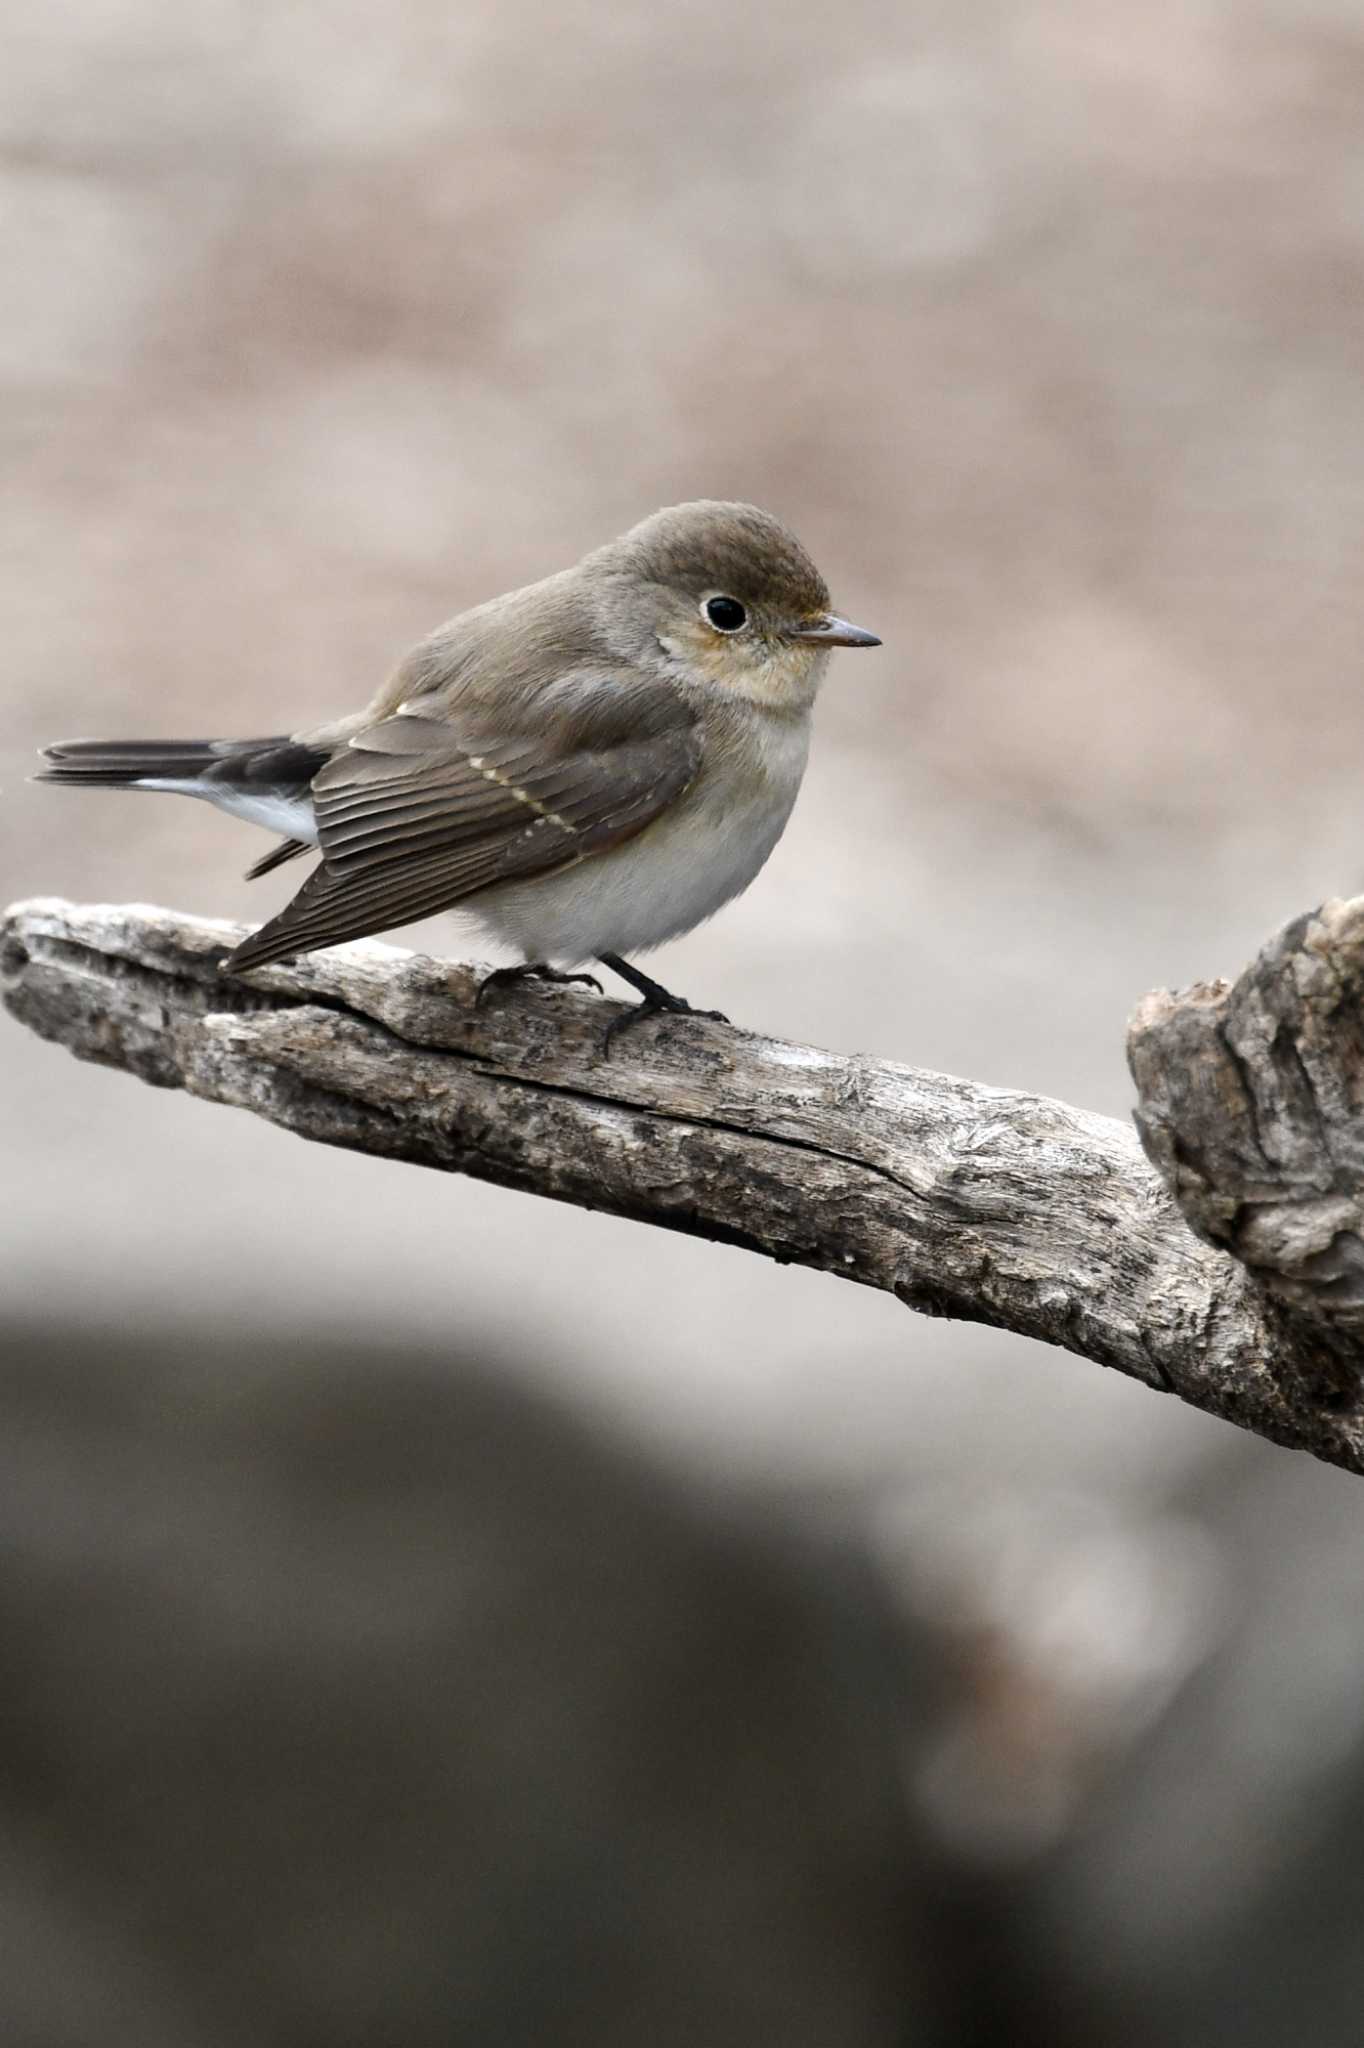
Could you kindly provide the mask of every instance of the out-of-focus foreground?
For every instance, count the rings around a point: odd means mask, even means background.
[[[1236,967],[1291,913],[1364,886],[1357,797],[1364,451],[1360,133],[1364,24],[1341,0],[988,4],[771,8],[345,4],[19,7],[3,29],[4,407],[4,893],[147,899],[263,919],[289,883],[237,879],[265,841],[196,805],[26,789],[29,750],[76,733],[272,732],[358,705],[403,647],[456,608],[561,564],[663,501],[748,496],[787,516],[884,653],[834,663],[805,794],[767,875],[713,927],[657,957],[665,981],[747,1023],[1124,1111],[1123,1019],[1142,989]],[[406,1985],[408,2039],[458,2009],[465,2039],[552,2038],[555,2000],[596,2039],[666,2040],[658,1987],[692,1986],[675,2038],[885,2041],[897,2010],[929,2041],[943,1984],[915,1959],[975,1954],[1002,2002],[945,2037],[1022,2040],[1030,2003],[1086,2043],[1352,2042],[1359,1966],[1352,1812],[1364,1793],[1364,1493],[1085,1366],[730,1252],[319,1149],[71,1062],[11,1030],[5,1036],[3,1605],[13,1648],[1,1770],[12,1819],[0,1897],[16,2038],[79,2043],[375,2039],[374,1985]],[[817,1515],[838,1525],[840,1562],[777,1539]],[[564,1507],[520,1443],[522,1425],[574,1478]],[[382,1919],[354,1895],[367,1867],[385,1870]],[[673,1514],[647,1460],[676,1473]]]

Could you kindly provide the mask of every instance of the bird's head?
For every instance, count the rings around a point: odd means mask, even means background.
[[[662,662],[679,680],[753,699],[777,708],[806,706],[814,697],[831,648],[878,646],[879,638],[833,613],[827,586],[795,535],[772,515],[745,503],[699,501],[661,510],[584,560],[582,568],[595,584],[608,635],[622,655],[654,665]]]

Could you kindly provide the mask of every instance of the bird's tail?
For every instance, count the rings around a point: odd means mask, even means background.
[[[105,788],[136,787],[143,782],[194,781],[239,748],[237,742],[178,740],[78,740],[53,745],[42,750],[49,765],[34,778],[37,782]]]
[[[80,740],[56,744],[43,750],[49,765],[34,778],[38,782],[84,788],[139,788],[199,797],[232,815],[287,835],[281,844],[259,859],[247,873],[251,880],[308,850],[317,838],[309,785],[328,757],[327,751],[284,736],[245,740]]]

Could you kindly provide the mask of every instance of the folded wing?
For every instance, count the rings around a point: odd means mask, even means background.
[[[557,871],[622,843],[650,823],[687,788],[699,766],[694,720],[673,694],[624,685],[617,693],[605,679],[577,706],[533,735],[463,731],[446,707],[420,700],[355,735],[313,779],[312,794],[323,861],[283,911],[234,951],[223,965],[233,973],[401,925],[445,909],[493,884]]]

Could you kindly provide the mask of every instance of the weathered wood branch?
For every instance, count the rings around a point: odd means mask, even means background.
[[[1301,1329],[1314,1329],[1339,1361],[1335,1377],[1342,1394],[1352,1391],[1364,1358],[1364,899],[1328,903],[1279,932],[1235,983],[1204,983],[1177,994],[1159,990],[1140,1003],[1129,1032],[1129,1058],[1140,1100],[1136,1119],[1146,1150],[1166,1180],[1192,1229],[1242,1262]]]
[[[1363,942],[1364,904],[1333,907],[1287,932],[1258,961],[1261,1010],[1224,989],[1146,1000],[1131,1044],[1147,1143],[1209,1245],[1194,1235],[1126,1125],[1038,1097],[892,1064],[804,1048],[687,1017],[661,1018],[601,1049],[610,1003],[579,990],[516,988],[475,1005],[481,971],[367,942],[234,981],[217,970],[240,929],[164,911],[40,900],[13,907],[0,929],[4,1001],[17,1018],[80,1056],[255,1113],[313,1140],[452,1171],[711,1238],[887,1290],[918,1311],[990,1323],[1082,1354],[1285,1445],[1364,1471],[1364,1419],[1341,1355],[1364,1313],[1364,1233],[1358,1234],[1364,1142],[1354,1105],[1364,1086],[1364,1038],[1344,994]],[[1334,1001],[1303,994],[1304,961]],[[1303,1015],[1283,1009],[1291,984]]]

